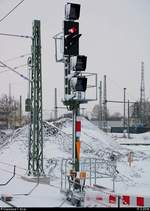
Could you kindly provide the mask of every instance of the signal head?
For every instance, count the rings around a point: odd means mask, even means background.
[[[85,71],[87,62],[87,57],[82,55],[77,55],[79,56],[75,56],[71,57],[71,67],[73,71]]]
[[[65,6],[65,18],[68,20],[78,20],[80,15],[80,4],[67,3]]]

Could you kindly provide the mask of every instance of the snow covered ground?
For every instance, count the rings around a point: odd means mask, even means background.
[[[13,132],[13,136],[10,132],[7,136],[0,136],[0,195],[4,193],[11,193],[13,197],[12,204],[18,207],[69,207],[73,206],[69,202],[65,200],[65,195],[60,192],[60,171],[62,158],[71,158],[72,146],[71,136],[72,128],[72,123],[71,119],[64,118],[59,120],[56,122],[44,122],[44,170],[46,175],[49,180],[46,184],[39,184],[24,180],[22,176],[27,176],[28,154],[28,126],[26,126]],[[149,167],[150,159],[150,146],[138,146],[134,145],[130,146],[120,145],[120,143],[139,142],[145,143],[150,143],[150,133],[138,134],[132,134],[130,139],[122,137],[122,134],[107,134],[100,130],[86,119],[82,117],[81,122],[82,127],[81,130],[81,157],[88,158],[92,158],[92,157],[104,160],[110,161],[110,155],[114,152],[117,156],[117,168],[118,172],[115,183],[115,194],[129,194],[146,196],[150,196],[150,171]],[[99,179],[99,185],[102,185],[112,189],[112,178],[107,179]],[[16,167],[16,176],[6,185],[2,185],[13,176],[14,164]],[[131,151],[133,152],[133,161],[129,167],[128,156]],[[0,201],[0,207],[9,206]]]

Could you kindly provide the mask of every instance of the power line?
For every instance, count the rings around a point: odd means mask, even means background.
[[[1,19],[0,18],[0,22],[1,22],[11,14],[21,3],[23,3],[24,0],[23,0],[20,2],[12,9]]]
[[[120,86],[116,81],[112,80],[112,77],[111,79],[108,75],[107,77],[110,81],[111,82],[118,88],[120,89],[120,91],[124,89],[121,87]],[[137,101],[135,99],[135,97],[132,93],[127,90],[127,94],[131,99],[132,97],[133,101]]]
[[[18,56],[5,60],[4,62],[8,62],[11,61],[22,58],[26,57],[30,55],[31,55],[31,53],[27,53],[29,54],[26,54]]]
[[[6,62],[13,61],[14,60],[26,57],[32,54],[30,53],[22,55],[21,55],[17,57],[14,57],[3,61]],[[0,68],[5,68],[5,66],[4,65],[0,65]],[[28,64],[24,65],[20,65],[22,66],[26,66]],[[14,68],[15,70],[16,68],[16,67]],[[4,72],[3,70],[2,72]],[[17,68],[18,68],[19,67],[17,67]],[[1,72],[0,71],[0,73],[1,73]]]
[[[20,35],[12,34],[4,33],[0,33],[0,35],[5,36],[17,37],[24,38],[28,38],[32,39],[32,37],[27,35]]]
[[[106,100],[106,102],[115,103],[128,103],[128,101],[123,102],[125,101],[113,100]],[[130,101],[130,103],[135,103],[135,101],[133,102]]]
[[[5,72],[10,70],[3,70],[5,71],[1,71],[0,74]]]
[[[15,70],[21,67],[24,67],[28,65],[26,64],[22,64],[24,65],[20,65],[13,68]],[[8,69],[6,70],[0,71],[0,75],[1,74],[7,71],[10,71],[10,69]],[[7,67],[3,65],[4,66],[0,66],[0,67],[5,68],[9,68]]]
[[[27,66],[27,64],[23,64],[18,66],[13,67],[14,70],[19,69],[19,68]],[[6,68],[6,66],[0,66],[2,68]],[[1,73],[1,72],[0,71],[0,73]]]
[[[17,66],[12,69],[16,69],[14,70],[18,69],[22,67],[26,67],[27,65],[28,64],[23,64],[18,66]]]
[[[28,81],[32,82],[30,79],[16,71],[14,68],[12,68],[1,61],[0,60],[0,64],[1,64],[5,67],[12,71],[24,79]]]

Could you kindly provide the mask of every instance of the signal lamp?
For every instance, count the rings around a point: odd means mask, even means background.
[[[79,56],[75,56],[71,57],[71,66],[72,70],[77,71],[85,71],[87,62],[87,57],[82,55],[82,57],[80,54]]]
[[[78,76],[80,77],[75,77],[71,78],[70,83],[70,84],[74,91],[78,91],[85,92],[87,88],[87,78],[83,76]]]
[[[82,35],[80,34],[79,33],[79,24],[78,22],[70,21],[64,21],[64,55],[66,55],[75,56],[79,54],[79,37]]]
[[[78,20],[80,15],[80,4],[76,4],[68,3],[65,5],[65,18],[68,20]]]

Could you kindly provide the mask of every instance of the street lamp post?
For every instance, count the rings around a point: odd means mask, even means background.
[[[128,99],[128,138],[130,138],[130,109],[129,111],[130,108],[129,103],[130,103]]]
[[[123,124],[124,136],[125,138],[125,117],[126,105],[125,107],[126,101],[126,88],[124,88],[124,113]]]

